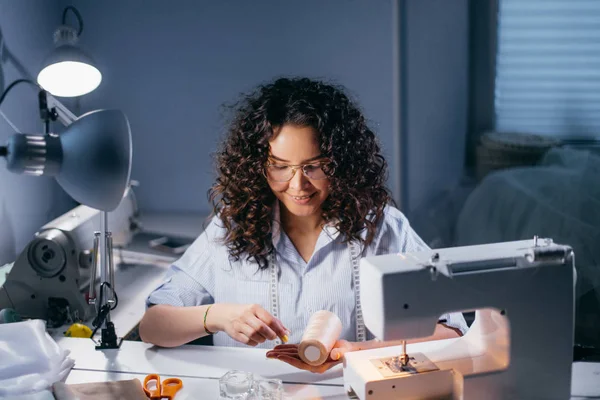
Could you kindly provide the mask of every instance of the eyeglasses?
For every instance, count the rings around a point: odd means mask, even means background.
[[[314,162],[312,163],[297,165],[273,164],[270,163],[266,165],[266,175],[267,179],[277,182],[288,182],[293,178],[297,170],[302,169],[303,175],[312,180],[322,180],[328,178],[322,166],[327,162]]]

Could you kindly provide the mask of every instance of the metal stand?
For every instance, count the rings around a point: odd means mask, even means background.
[[[101,328],[101,341],[96,347],[97,350],[104,349],[112,349],[119,348],[123,339],[117,337],[114,326],[110,319],[110,311],[117,307],[118,299],[114,285],[114,272],[113,249],[112,234],[108,230],[108,217],[106,212],[101,212],[101,231],[94,232],[94,245],[92,259],[92,267],[88,297],[88,303],[96,306],[96,317],[93,322],[95,329],[92,335],[92,339],[97,330]],[[100,278],[99,299],[96,298],[96,268],[98,264],[98,259],[100,259],[101,268],[100,273]]]

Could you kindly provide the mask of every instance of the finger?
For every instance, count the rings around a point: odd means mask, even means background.
[[[274,347],[273,350],[277,350],[292,349],[298,349],[298,344],[282,344]]]
[[[348,350],[346,350],[342,348],[336,348],[331,351],[329,355],[329,358],[334,361],[339,361],[343,356],[346,352]]]
[[[271,352],[279,354],[299,354],[298,349],[296,348],[289,348],[285,349],[274,349],[269,352]]]
[[[290,332],[283,324],[280,320],[274,317],[262,307],[257,307],[254,311],[256,316],[261,320],[269,327],[273,330],[276,335],[284,340],[284,342],[287,341],[287,337]]]
[[[232,325],[233,330],[236,334],[240,334],[246,337],[253,342],[260,343],[264,342],[264,338],[262,336],[255,334],[254,330],[248,325],[243,321],[235,320]]]
[[[351,342],[349,342],[345,340],[339,340],[334,344],[334,348],[331,351],[329,356],[331,360],[336,361],[340,360],[346,352],[356,350]]]
[[[312,366],[303,362],[304,361],[290,357],[284,356],[280,356],[276,358],[297,368],[315,373],[319,373],[319,374],[323,373],[337,363],[327,363],[317,366]]]
[[[281,355],[285,355],[294,357],[299,358],[299,354],[297,350],[291,349],[287,349],[289,350],[273,350],[269,351],[266,353],[267,357]]]
[[[240,332],[236,332],[235,334],[229,336],[231,337],[235,340],[243,344],[245,344],[254,347],[258,345],[258,343],[250,338],[244,334]]]
[[[256,332],[260,335],[266,340],[276,340],[277,336],[274,331],[270,328],[261,320],[255,315],[250,313],[246,317],[246,323],[251,326],[254,330]]]
[[[255,331],[253,327],[245,323],[241,323],[239,329],[240,333],[241,333],[248,337],[249,339],[258,343],[262,343],[267,339],[258,333]]]

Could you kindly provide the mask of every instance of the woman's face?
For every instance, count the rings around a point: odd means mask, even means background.
[[[279,181],[285,178],[285,173],[290,175],[293,171],[285,166],[296,166],[306,165],[305,169],[311,175],[317,178],[325,177],[321,172],[319,161],[325,161],[325,157],[320,153],[319,145],[316,132],[310,127],[303,127],[291,125],[283,125],[278,132],[270,141],[270,155],[267,170],[267,177],[270,188],[288,212],[299,217],[310,216],[321,212],[321,207],[329,194],[329,179],[311,179],[304,174],[302,168],[295,169],[293,177],[288,181]]]

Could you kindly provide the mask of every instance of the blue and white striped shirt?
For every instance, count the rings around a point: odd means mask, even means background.
[[[318,238],[312,257],[305,263],[288,237],[279,227],[279,208],[275,206],[273,242],[279,267],[279,318],[291,332],[290,343],[299,343],[310,316],[318,310],[329,310],[340,317],[343,328],[340,339],[356,341],[355,321],[355,297],[353,287],[353,274],[349,245],[344,243],[340,234],[333,225],[326,225]],[[221,240],[225,233],[218,217],[213,217],[207,228],[179,260],[171,266],[163,283],[148,296],[147,305],[162,304],[177,306],[195,306],[214,303],[228,303],[259,304],[266,310],[270,310],[270,292],[269,269],[259,270],[256,263],[245,260],[233,261],[228,254],[228,250]],[[362,257],[394,253],[414,252],[429,249],[412,229],[404,215],[396,208],[387,206],[373,241],[362,252]],[[466,331],[467,325],[461,313],[450,313],[442,316],[447,325]],[[214,334],[213,343],[221,346],[243,346],[223,332]],[[273,348],[275,342],[267,341],[258,347]]]

